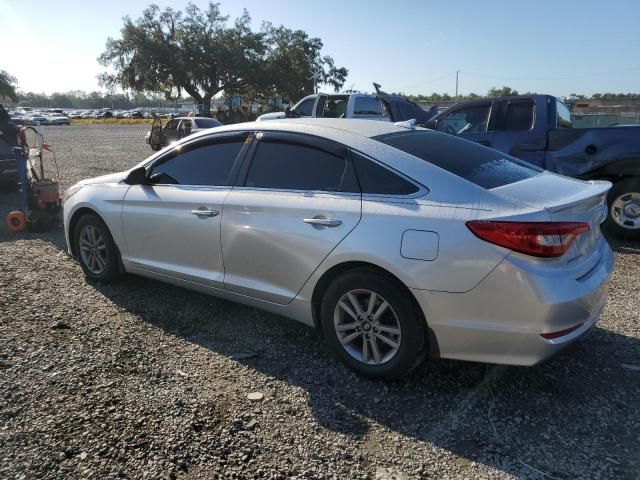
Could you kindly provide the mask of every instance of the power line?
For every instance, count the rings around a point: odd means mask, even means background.
[[[440,77],[439,77],[421,82],[413,85],[402,87],[399,89],[402,90],[409,89],[424,85],[425,85],[437,82],[446,78],[456,75],[455,71],[446,74]]]
[[[623,72],[626,72],[640,70],[640,66],[618,71],[613,71],[590,74],[552,77],[523,77],[501,76],[491,75],[462,71],[460,73],[471,76],[486,78],[508,80],[538,81],[539,80],[552,80],[575,79],[590,78],[604,76],[617,75]]]

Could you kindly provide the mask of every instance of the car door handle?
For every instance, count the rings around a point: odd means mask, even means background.
[[[481,140],[476,143],[478,143],[485,146],[490,147],[491,143],[490,141],[485,140]]]
[[[321,226],[332,227],[336,227],[342,224],[342,221],[340,220],[325,218],[304,218],[304,222],[308,224]]]
[[[190,210],[193,215],[202,216],[214,217],[218,215],[219,211],[218,210],[202,209],[198,209],[194,210]]]

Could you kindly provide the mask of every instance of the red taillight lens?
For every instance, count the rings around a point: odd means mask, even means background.
[[[569,222],[517,222],[495,221],[469,221],[466,225],[477,237],[494,244],[519,252],[538,257],[552,258],[561,256],[568,251],[579,235],[590,230],[589,225],[585,223]]]
[[[555,339],[567,335],[581,327],[583,324],[581,323],[573,327],[563,330],[555,332],[552,332],[541,334],[542,337],[546,339]]]

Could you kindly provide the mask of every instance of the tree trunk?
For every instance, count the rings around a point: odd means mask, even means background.
[[[211,99],[212,99],[211,95],[207,94],[205,94],[203,98],[203,101],[202,110],[200,113],[202,116],[209,117],[211,116]]]

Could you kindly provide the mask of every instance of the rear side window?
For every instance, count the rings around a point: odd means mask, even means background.
[[[522,101],[518,102],[509,102],[506,109],[505,127],[505,131],[527,131],[531,129],[533,125],[534,104],[530,101]]]
[[[352,156],[356,172],[362,193],[374,194],[399,195],[409,195],[417,192],[420,188],[386,168],[354,152]]]
[[[249,187],[286,190],[353,191],[350,171],[347,167],[346,159],[313,147],[305,145],[280,141],[264,140],[259,143],[247,175],[245,185]]]
[[[229,178],[232,168],[244,142],[244,138],[234,138],[233,140],[220,143],[200,145],[182,152],[177,150],[161,159],[151,167],[150,176],[155,184],[203,185],[214,186],[223,186],[231,184]]]
[[[376,137],[374,139],[417,157],[452,173],[481,187],[489,189],[498,187],[536,176],[542,171],[538,168],[497,151],[483,147],[475,143],[467,141],[448,135],[442,135],[424,130],[413,131],[389,134]]]
[[[380,102],[376,98],[372,97],[366,97],[356,97],[354,107],[354,115],[380,115],[382,111]]]

